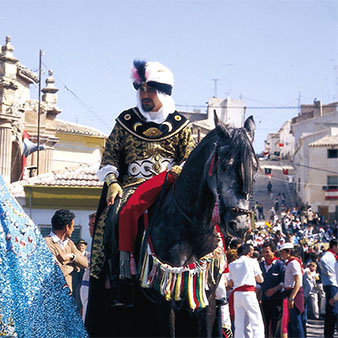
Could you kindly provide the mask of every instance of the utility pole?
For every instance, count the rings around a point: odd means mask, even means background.
[[[212,79],[213,82],[214,80],[214,97],[217,97],[217,81],[220,79]]]
[[[338,100],[338,66],[336,65],[334,66],[335,74],[335,98],[332,99],[334,100]]]
[[[301,115],[301,93],[299,90],[298,95],[298,106],[299,108],[298,115]]]
[[[41,106],[41,78],[42,72],[41,68],[42,62],[42,57],[43,53],[42,50],[40,50],[39,55],[39,75],[38,94],[38,121],[37,140],[37,175],[39,175],[39,161],[40,155],[39,157],[40,151],[40,124]]]

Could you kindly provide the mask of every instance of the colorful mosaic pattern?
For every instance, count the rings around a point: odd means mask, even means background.
[[[71,293],[59,268],[55,263],[54,259],[38,229],[31,220],[24,212],[19,204],[9,193],[1,176],[0,177],[0,337],[9,336],[31,338],[35,337],[47,338],[62,337],[77,338],[88,337]]]

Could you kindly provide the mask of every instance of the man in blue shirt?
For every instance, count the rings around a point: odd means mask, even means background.
[[[265,325],[265,337],[282,337],[282,324],[283,304],[283,300],[281,291],[284,286],[283,282],[284,278],[285,267],[284,263],[276,258],[274,254],[275,250],[275,244],[271,240],[262,244],[262,254],[265,260],[259,264],[263,274],[264,281],[261,285],[262,289],[262,308]]]
[[[325,337],[333,337],[338,313],[338,306],[336,301],[332,306],[328,301],[335,296],[338,290],[337,284],[336,271],[337,258],[338,248],[338,239],[332,239],[329,244],[329,249],[324,253],[319,262],[321,270],[321,277],[327,301],[326,304],[326,311],[325,318],[324,333]]]

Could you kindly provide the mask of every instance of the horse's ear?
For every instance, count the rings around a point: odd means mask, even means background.
[[[254,140],[255,130],[256,129],[254,120],[252,115],[251,114],[246,120],[244,124],[244,128],[247,130],[248,136],[251,142],[251,144]]]
[[[213,110],[214,114],[214,120],[215,126],[216,128],[219,124],[219,119],[216,112],[216,109]]]

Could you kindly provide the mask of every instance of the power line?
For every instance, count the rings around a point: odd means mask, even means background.
[[[271,109],[269,110],[278,109],[299,109],[302,107],[297,105],[298,106],[243,106],[244,108],[249,109]],[[200,108],[204,108],[206,109],[210,106],[204,105],[192,105],[176,104],[177,107],[187,107]],[[237,106],[216,106],[212,105],[211,108],[218,108],[237,109],[241,107]],[[326,108],[337,108],[338,104],[331,104],[327,105],[324,105],[321,107]],[[307,106],[311,106],[309,105],[304,105]]]
[[[291,164],[298,166],[307,168],[320,171],[327,172],[335,174],[337,174],[337,171],[333,171],[325,169],[313,167],[305,165],[298,163],[294,163],[294,162]]]
[[[263,177],[267,179],[268,180],[272,181],[296,184],[299,184],[293,181],[291,182],[285,179],[282,179],[274,177],[269,177],[266,175],[257,173],[256,176],[259,177]],[[300,182],[303,186],[307,185],[308,186],[312,186],[323,187],[323,184],[314,183],[304,182]],[[287,175],[285,176],[290,176],[288,175]]]
[[[293,165],[301,167],[305,167],[306,168],[320,171],[325,172],[336,174],[337,174],[337,171],[334,171],[321,168],[314,167],[298,163],[292,162],[290,163],[291,167]],[[269,166],[273,167],[274,165],[275,164],[267,163],[262,163],[264,164],[264,168],[269,168]],[[283,164],[280,164],[281,169],[283,169]],[[272,167],[271,169],[273,169]]]
[[[71,93],[74,97],[94,115],[105,127],[107,123],[102,118],[88,105],[72,90],[57,76],[53,72],[53,76],[63,85],[65,89]],[[44,67],[46,67],[47,70],[50,69],[46,64],[42,63]]]

